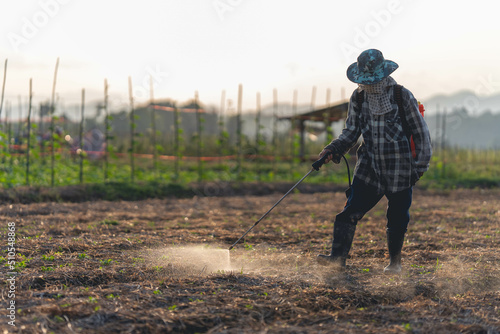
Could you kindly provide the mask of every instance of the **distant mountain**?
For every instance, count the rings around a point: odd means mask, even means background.
[[[500,113],[500,94],[485,96],[479,96],[472,91],[464,90],[447,95],[443,94],[435,95],[424,100],[420,100],[424,105],[428,114],[435,114],[438,110],[442,112],[445,108],[449,112],[456,110],[466,109],[470,115],[477,116],[488,111],[494,114]],[[293,106],[289,103],[278,103],[278,116],[289,116],[293,114]],[[262,110],[262,114],[271,116],[274,112],[274,105],[265,105]],[[307,104],[297,105],[297,113],[300,114],[311,110],[311,106]],[[255,112],[255,108],[251,110],[246,110],[245,113],[251,113]],[[324,106],[318,104],[314,107],[319,108]],[[336,105],[336,102],[331,103]]]
[[[422,101],[427,111],[433,114],[438,110],[443,111],[445,108],[449,111],[465,108],[470,113],[473,115],[477,115],[488,111],[494,113],[500,112],[500,94],[485,96],[478,96],[472,91],[463,90],[449,95],[440,94]]]

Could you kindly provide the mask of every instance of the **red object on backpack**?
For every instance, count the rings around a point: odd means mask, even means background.
[[[415,144],[413,140],[413,136],[412,138],[411,136],[410,141],[411,150],[413,158],[416,158],[416,153]],[[424,116],[424,112],[425,110],[424,105],[419,102],[418,103],[419,111],[422,116],[423,118]]]

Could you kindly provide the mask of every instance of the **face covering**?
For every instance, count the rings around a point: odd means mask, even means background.
[[[389,97],[388,90],[389,87],[397,84],[395,80],[389,76],[379,82],[371,85],[358,84],[358,91],[364,90],[366,94],[367,100],[369,107],[370,113],[374,115],[382,115],[391,111],[392,109],[392,104]]]

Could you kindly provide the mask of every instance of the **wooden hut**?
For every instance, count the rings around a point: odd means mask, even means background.
[[[325,124],[325,131],[326,129],[326,124],[330,124],[345,119],[347,115],[348,107],[348,102],[343,102],[321,107],[299,115],[285,117],[281,117],[280,120],[289,120],[292,124],[291,128],[300,131],[300,138],[299,157],[304,160],[305,150],[306,121],[316,123],[316,124],[321,123]]]

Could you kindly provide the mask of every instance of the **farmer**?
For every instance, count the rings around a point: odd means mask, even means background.
[[[379,50],[370,49],[361,53],[355,62],[347,68],[347,77],[358,85],[350,99],[345,127],[340,135],[322,150],[320,158],[328,154],[327,162],[339,163],[342,155],[346,154],[357,142],[359,137],[363,136],[362,143],[357,151],[357,162],[351,189],[343,211],[336,215],[334,223],[332,249],[330,255],[318,255],[318,262],[322,264],[335,264],[345,269],[346,259],[352,244],[357,222],[386,195],[388,200],[386,232],[390,262],[383,272],[396,273],[401,272],[401,252],[410,217],[409,212],[412,200],[412,188],[422,175],[428,170],[432,152],[429,130],[419,110],[417,101],[409,90],[403,87],[401,93],[403,113],[415,144],[416,158],[412,157],[409,140],[403,129],[395,93],[397,82],[389,75],[399,67],[395,62],[385,59]]]

